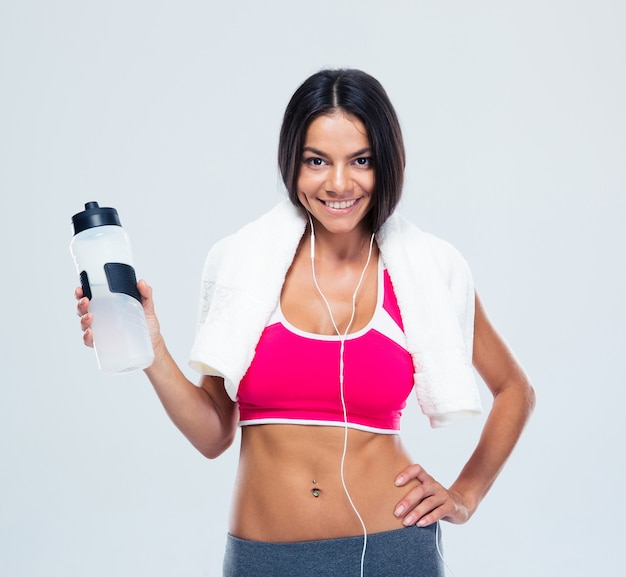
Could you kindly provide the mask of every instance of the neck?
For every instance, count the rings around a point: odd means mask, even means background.
[[[310,221],[307,229],[309,242],[311,242],[311,229],[312,225],[315,239],[315,256],[324,260],[329,261],[345,262],[354,261],[362,262],[363,255],[367,254],[372,236],[372,231],[363,226],[351,231],[344,233],[332,233],[328,231],[316,221]]]

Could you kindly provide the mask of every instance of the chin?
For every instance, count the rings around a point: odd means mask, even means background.
[[[357,218],[337,218],[319,217],[314,214],[312,215],[315,219],[327,232],[335,234],[347,234],[359,230],[369,229],[369,219],[367,214]]]

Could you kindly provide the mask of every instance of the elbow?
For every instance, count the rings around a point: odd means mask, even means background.
[[[535,390],[529,380],[524,373],[520,371],[515,375],[493,391],[494,395],[494,399],[501,399],[501,402],[508,404],[509,408],[516,413],[524,421],[528,420],[534,411],[536,404],[536,395]]]
[[[535,390],[527,377],[524,374],[521,378],[517,379],[514,387],[512,387],[516,394],[517,399],[516,403],[518,407],[521,407],[521,412],[524,416],[526,420],[532,415],[536,405],[536,395]]]
[[[535,390],[531,384],[527,381],[526,392],[526,399],[528,411],[529,416],[533,412],[536,406],[536,395]]]
[[[210,460],[214,460],[216,459],[224,453],[226,449],[217,450],[211,449],[209,450],[199,449],[202,455],[206,458]]]
[[[233,442],[235,437],[235,429],[227,435],[222,438],[222,439],[208,443],[196,447],[203,456],[210,460],[213,460],[219,457],[228,449],[229,449]]]
[[[231,445],[225,445],[220,447],[212,447],[209,449],[201,449],[200,451],[202,455],[206,458],[210,460],[214,460],[221,456]]]
[[[513,380],[517,382],[517,389],[518,389],[526,407],[528,416],[530,416],[534,410],[536,405],[536,395],[535,390],[530,381],[530,380],[524,371],[520,369],[516,379]]]

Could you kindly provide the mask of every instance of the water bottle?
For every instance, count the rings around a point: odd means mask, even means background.
[[[135,275],[129,239],[121,224],[117,209],[101,207],[97,202],[87,202],[84,211],[75,214],[72,218],[74,233],[70,248],[80,280],[84,295],[90,299],[89,312],[93,314],[92,328],[95,352],[99,368],[106,373],[120,373],[148,367],[153,363],[154,355]]]

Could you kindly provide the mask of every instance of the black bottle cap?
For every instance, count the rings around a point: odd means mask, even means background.
[[[98,203],[94,201],[85,203],[85,210],[76,214],[72,217],[72,221],[75,235],[85,230],[96,227],[109,225],[122,226],[116,208],[100,207]]]

